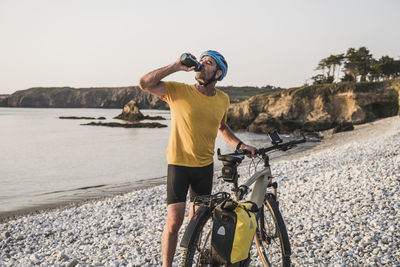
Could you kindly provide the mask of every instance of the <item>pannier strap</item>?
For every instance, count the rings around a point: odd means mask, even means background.
[[[242,207],[246,212],[251,219],[251,216],[250,212],[247,208],[246,206],[242,205],[241,204]]]
[[[234,201],[231,200],[233,199],[228,199],[224,201],[221,204],[221,209],[232,211],[238,206],[238,203]]]

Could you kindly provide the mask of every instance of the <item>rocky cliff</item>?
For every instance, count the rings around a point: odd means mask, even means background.
[[[338,125],[359,124],[394,115],[399,114],[399,99],[400,79],[390,81],[371,83],[344,83],[309,86],[289,89],[279,92],[255,96],[244,102],[230,105],[228,116],[228,123],[233,130],[243,129],[254,132],[265,133],[272,130],[277,130],[282,133],[295,132],[293,131],[312,132],[329,129]]]
[[[7,107],[7,100],[9,97],[9,95],[0,95],[0,107]]]
[[[398,78],[394,80],[392,84],[393,90],[394,88],[397,92],[398,96],[398,101],[399,105],[398,114],[400,117],[400,78]]]
[[[158,98],[148,93],[142,91],[138,86],[133,87],[109,88],[81,88],[77,89],[68,87],[56,88],[34,88],[18,91],[4,98],[0,103],[2,106],[15,107],[29,107],[52,108],[121,108],[131,100],[135,100],[138,106],[143,109],[167,109],[168,107],[166,103]]]

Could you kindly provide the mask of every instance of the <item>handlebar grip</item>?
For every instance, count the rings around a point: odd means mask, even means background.
[[[243,154],[251,154],[251,151],[245,149],[241,151],[243,151]]]

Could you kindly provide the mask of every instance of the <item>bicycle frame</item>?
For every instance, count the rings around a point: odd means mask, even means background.
[[[248,179],[244,184],[245,186],[249,187],[254,183],[255,183],[252,191],[250,197],[250,201],[256,203],[258,207],[261,207],[263,204],[266,192],[268,185],[272,183],[272,178],[270,167],[268,166],[269,167],[264,167],[264,169],[257,172]],[[274,192],[274,195],[276,195],[276,192]]]
[[[245,188],[249,188],[253,183],[255,183],[252,191],[249,200],[257,204],[258,207],[261,207],[263,205],[266,192],[268,187],[272,185],[272,181],[273,177],[271,171],[269,163],[269,158],[266,154],[263,158],[264,158],[264,168],[251,176],[248,180],[244,182],[241,186],[245,186]],[[276,198],[277,194],[277,186],[273,185],[273,194]],[[237,198],[237,191],[235,191],[235,198]],[[234,186],[237,187],[237,185]]]

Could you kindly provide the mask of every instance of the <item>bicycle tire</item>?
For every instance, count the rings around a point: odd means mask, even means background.
[[[290,266],[290,259],[291,251],[290,244],[286,228],[282,216],[280,212],[274,195],[267,193],[264,204],[260,209],[258,228],[255,237],[255,241],[259,257],[265,267],[278,266]]]
[[[192,242],[189,243],[187,248],[183,250],[181,262],[179,266],[181,267],[204,266],[216,266],[211,264],[211,258],[210,254],[211,250],[211,238],[212,222],[212,218],[211,214],[208,216],[204,216],[201,220],[199,230],[195,232],[195,237]]]

